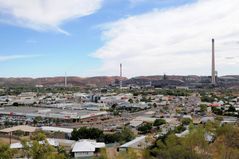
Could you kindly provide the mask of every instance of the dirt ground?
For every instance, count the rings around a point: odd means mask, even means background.
[[[7,138],[3,137],[0,137],[0,143],[9,144],[10,144],[10,142],[9,138],[5,137]],[[15,143],[19,142],[19,140],[13,139],[11,139],[11,143]]]
[[[113,159],[117,156],[117,150],[114,148],[107,148],[106,151],[108,158]]]

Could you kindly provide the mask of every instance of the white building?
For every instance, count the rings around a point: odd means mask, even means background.
[[[75,158],[88,157],[94,156],[95,153],[98,149],[103,148],[105,147],[105,143],[97,142],[94,140],[89,140],[83,139],[85,140],[80,140],[73,145],[72,147],[72,151],[74,154],[74,156]]]
[[[47,126],[43,126],[40,128],[42,131],[49,132],[57,132],[70,133],[68,134],[72,133],[73,129],[68,128],[56,127]]]

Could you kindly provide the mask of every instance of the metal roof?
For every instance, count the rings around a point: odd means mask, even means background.
[[[41,130],[45,131],[56,132],[70,133],[74,130],[73,129],[67,128],[57,127],[43,126],[42,125]]]
[[[7,128],[0,130],[0,132],[8,133],[20,130],[20,131],[27,132],[31,132],[29,133],[35,132],[37,128],[36,127],[32,127],[27,125],[18,125],[20,126],[16,126],[9,128]]]
[[[81,140],[77,142],[76,142],[73,147],[72,152],[94,152],[96,148],[101,148],[105,147],[105,143],[97,143],[96,141],[92,140]]]
[[[141,136],[137,137],[133,140],[124,144],[119,147],[123,148],[127,147],[125,148],[132,146],[130,145],[134,145],[136,143],[144,140],[146,136]]]

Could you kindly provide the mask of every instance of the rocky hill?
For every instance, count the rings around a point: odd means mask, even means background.
[[[65,78],[63,77],[47,77],[43,78],[0,78],[0,86],[33,86],[37,85],[50,86],[63,86],[65,82]],[[97,86],[99,87],[107,85],[112,83],[121,78],[117,76],[106,76],[90,77],[86,78],[80,77],[71,76],[73,77],[67,77],[67,81],[68,85],[79,86],[83,87],[86,86]],[[122,81],[123,80],[125,80],[128,78],[123,77]]]

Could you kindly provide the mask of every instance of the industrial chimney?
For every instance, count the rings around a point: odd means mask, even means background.
[[[64,83],[65,81],[64,86],[67,87],[67,75],[65,71],[65,78]]]
[[[212,85],[216,85],[216,79],[215,74],[216,76],[215,65],[215,46],[214,42],[215,44],[214,39],[212,39],[212,70],[211,75],[212,73],[211,77],[211,81]]]
[[[122,64],[120,62],[120,90],[122,87]]]

